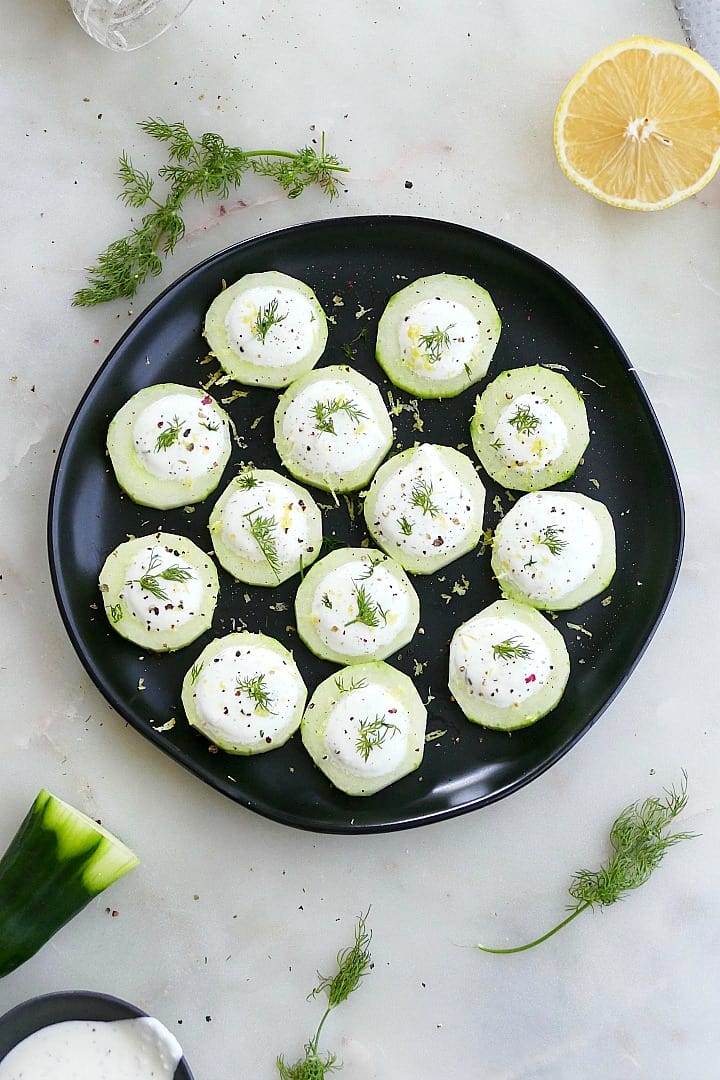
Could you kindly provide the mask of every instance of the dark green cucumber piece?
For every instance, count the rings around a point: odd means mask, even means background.
[[[0,977],[7,975],[31,957],[64,925],[86,906],[92,899],[138,864],[139,860],[121,841],[81,812],[42,788],[0,862]]]

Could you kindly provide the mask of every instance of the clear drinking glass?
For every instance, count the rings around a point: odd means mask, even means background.
[[[120,51],[136,49],[152,41],[174,24],[193,0],[70,0],[70,4],[77,20],[86,32],[103,46]]]

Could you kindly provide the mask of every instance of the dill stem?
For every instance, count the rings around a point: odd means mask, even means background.
[[[315,1037],[311,1040],[310,1045],[313,1054],[317,1055],[320,1037],[322,1029],[333,1007],[332,1006],[328,1006],[325,1011],[316,1030]]]
[[[520,946],[505,948],[495,948],[478,945],[475,947],[484,952],[494,954],[508,954],[519,953],[530,949],[544,942],[554,935],[570,923],[575,918],[591,905],[590,901],[585,901],[578,906],[562,921],[549,931],[540,937],[532,941]]]

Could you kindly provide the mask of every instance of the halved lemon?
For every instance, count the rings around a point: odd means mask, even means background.
[[[712,178],[720,166],[720,73],[690,48],[648,37],[632,37],[609,47],[589,60],[569,83],[560,100],[554,122],[554,142],[559,164],[570,180],[599,199],[620,207],[639,210],[653,210],[668,207],[700,191]]]

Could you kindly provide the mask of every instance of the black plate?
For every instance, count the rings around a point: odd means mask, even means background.
[[[0,1018],[0,1062],[4,1059],[14,1047],[26,1038],[45,1027],[61,1022],[79,1020],[113,1021],[146,1016],[144,1012],[132,1004],[111,996],[91,991],[69,991],[48,994],[31,999],[20,1004]],[[194,1080],[184,1056],[177,1067],[173,1080]]]
[[[106,698],[135,728],[196,775],[241,804],[285,824],[318,831],[349,833],[405,828],[456,815],[510,794],[552,765],[589,729],[630,674],[662,617],[678,573],[683,541],[683,507],[675,470],[651,406],[619,343],[592,305],[562,275],[526,252],[495,238],[458,225],[407,217],[360,217],[316,222],[250,240],[207,259],[166,290],[138,319],[112,351],[83,398],[61,448],[50,499],[49,544],[54,589],[69,635],[86,669]],[[562,702],[549,717],[511,736],[482,729],[465,721],[446,688],[448,643],[454,627],[500,596],[485,552],[477,551],[430,578],[416,578],[425,633],[391,662],[415,678],[428,710],[428,732],[443,732],[428,743],[421,771],[368,798],[351,798],[335,790],[312,765],[296,735],[285,747],[250,760],[216,752],[186,724],[179,698],[182,677],[211,637],[242,628],[272,634],[291,646],[310,690],[337,668],[310,655],[291,630],[296,579],[272,591],[237,584],[221,570],[221,594],[212,632],[178,654],[145,655],[111,631],[102,609],[96,578],[106,555],[129,534],[141,535],[162,527],[188,536],[208,550],[207,520],[214,496],[193,511],[159,512],[138,507],[120,493],[105,457],[107,423],[123,403],[141,387],[167,379],[195,386],[206,382],[217,366],[202,363],[208,351],[201,334],[204,312],[225,281],[265,269],[279,269],[309,283],[333,321],[323,364],[352,361],[404,405],[411,397],[390,387],[374,359],[375,326],[389,296],[413,278],[439,272],[470,275],[491,291],[504,325],[488,379],[508,367],[541,362],[560,365],[586,398],[592,435],[586,456],[572,481],[562,485],[606,502],[617,529],[618,571],[607,593],[554,622],[568,643],[573,670]],[[395,418],[397,441],[405,447],[417,439],[470,447],[468,426],[477,392],[473,389],[453,400],[420,403],[421,434],[413,411],[403,410]],[[235,448],[226,481],[242,459],[259,467],[279,467],[271,436],[277,391],[256,389],[227,406],[248,449]],[[324,512],[325,531],[344,543],[357,544],[365,537],[361,512],[353,520],[343,499],[338,509]],[[485,525],[492,528],[511,504],[508,494],[489,481]],[[211,389],[221,399],[232,386]],[[174,727],[158,730],[174,717]]]

